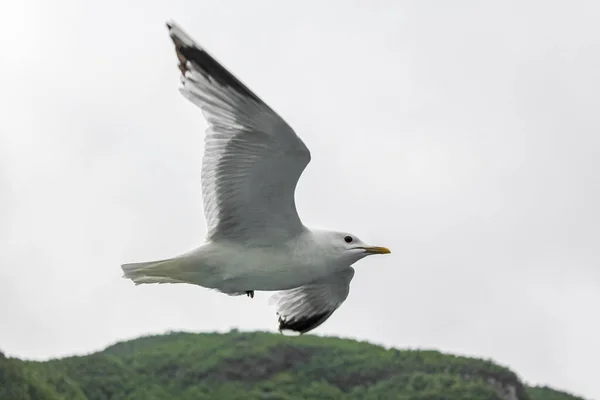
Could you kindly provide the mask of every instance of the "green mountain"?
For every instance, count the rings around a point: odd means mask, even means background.
[[[578,397],[544,387],[527,387],[513,371],[489,361],[444,354],[436,351],[387,349],[364,342],[308,335],[293,337],[267,333],[242,333],[234,330],[226,334],[201,334],[179,333],[145,337],[116,344],[94,354],[38,362],[7,358],[0,353],[0,400],[142,400],[275,399],[288,400],[297,399],[332,400],[336,399],[465,400],[583,400]]]

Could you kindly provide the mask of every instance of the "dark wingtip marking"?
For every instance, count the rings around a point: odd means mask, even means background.
[[[316,328],[319,326],[332,315],[333,311],[329,311],[305,317],[304,317],[287,320],[283,319],[280,315],[278,320],[279,324],[279,331],[288,330],[296,332],[303,334]]]
[[[254,93],[203,49],[195,43],[189,43],[192,39],[179,28],[175,30],[175,25],[167,21],[166,25],[169,30],[170,36],[175,46],[176,53],[179,60],[179,68],[184,76],[187,71],[187,62],[191,63],[208,79],[214,80],[223,86],[232,88],[242,95],[262,102]],[[183,40],[177,36],[177,31],[186,36],[188,43]]]

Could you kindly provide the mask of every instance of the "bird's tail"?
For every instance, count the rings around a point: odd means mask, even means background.
[[[124,273],[123,277],[131,280],[137,285],[141,284],[162,283],[188,283],[179,272],[179,268],[182,263],[180,258],[173,258],[169,259],[144,262],[123,264],[121,267]]]

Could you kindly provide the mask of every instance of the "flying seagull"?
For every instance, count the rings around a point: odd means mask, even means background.
[[[307,229],[297,215],[294,194],[298,179],[311,159],[310,151],[289,125],[254,93],[173,22],[167,22],[167,27],[178,57],[182,85],[179,90],[186,98],[201,109],[208,123],[201,174],[204,211],[208,227],[206,243],[192,251],[167,259],[121,265],[124,276],[137,284],[166,283],[189,283],[212,289],[231,295],[247,295],[254,298],[254,291],[278,291],[271,299],[276,306],[280,331],[293,331],[301,334],[313,330],[329,318],[348,296],[350,282],[354,275],[352,264],[369,255],[391,253],[387,248],[367,245],[355,235],[344,232]]]

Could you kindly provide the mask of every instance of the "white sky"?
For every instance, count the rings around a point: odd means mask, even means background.
[[[600,4],[596,1],[305,1],[296,3],[274,1],[76,1],[6,0],[0,4],[0,161],[0,349],[15,357],[42,358],[97,350],[114,341],[166,330],[276,330],[276,318],[264,292],[254,299],[230,297],[189,285],[136,286],[121,277],[120,263],[173,256],[201,244],[206,230],[201,204],[200,170],[205,122],[199,110],[179,94],[177,61],[164,24],[171,17],[288,120],[312,151],[313,159],[302,177],[296,194],[300,214],[307,225],[352,231],[367,242],[391,247],[393,255],[360,261],[347,302],[315,333],[348,337],[404,348],[423,347],[488,358],[511,367],[527,382],[548,384],[593,398],[600,398],[597,361],[600,357],[600,207],[600,99]]]

